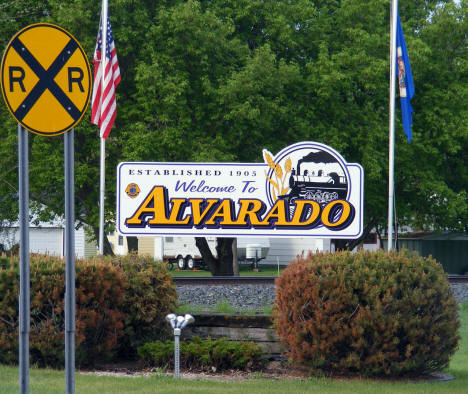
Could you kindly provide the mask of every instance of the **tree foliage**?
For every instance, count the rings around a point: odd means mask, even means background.
[[[287,145],[303,140],[315,140],[334,147],[350,162],[361,162],[365,173],[365,222],[380,230],[386,227],[387,208],[388,140],[389,4],[383,0],[314,0],[218,0],[182,1],[116,0],[110,2],[110,13],[123,80],[117,90],[118,112],[115,127],[107,140],[106,187],[106,222],[112,224],[115,202],[115,169],[118,161],[261,161],[261,148],[275,152]],[[400,3],[400,11],[416,87],[416,94],[413,100],[413,142],[406,142],[398,112],[396,125],[395,178],[396,210],[400,223],[426,228],[462,230],[468,221],[467,185],[468,133],[467,1],[405,0]],[[4,0],[0,2],[2,13],[1,35],[4,46],[15,32],[27,24],[44,21],[61,25],[77,37],[91,60],[100,16],[100,3],[89,0],[75,0],[64,3],[58,0],[13,2]],[[88,114],[76,129],[76,218],[96,228],[98,221],[99,142],[97,128],[91,125]],[[63,151],[61,139],[31,136],[31,196],[34,201],[46,205],[50,212],[63,214]],[[2,219],[15,219],[17,211],[17,180],[16,125],[3,105],[0,116],[4,137],[0,150],[2,171],[0,177],[0,215]],[[37,205],[45,218],[43,205]]]

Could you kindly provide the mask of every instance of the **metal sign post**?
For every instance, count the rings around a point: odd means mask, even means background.
[[[65,218],[66,222],[65,233],[66,279],[65,298],[65,358],[66,380],[66,393],[71,394],[75,394],[75,290],[75,256],[74,223],[75,219],[74,204],[74,128],[64,135],[65,193]]]
[[[18,123],[18,158],[19,168],[18,172],[19,178],[19,212],[20,234],[20,284],[19,307],[19,350],[20,384],[20,393],[29,393],[29,343],[30,321],[30,282],[29,259],[29,167],[28,144],[28,131],[24,129]]]
[[[54,136],[66,133],[64,137],[65,191],[65,217],[66,221],[65,236],[66,278],[65,307],[65,349],[66,393],[75,393],[75,302],[74,187],[74,126],[80,122],[88,105],[91,92],[91,73],[87,56],[79,43],[69,32],[58,26],[45,23],[39,23],[25,27],[14,36],[6,47],[2,60],[0,73],[2,92],[7,107],[14,118],[18,121],[19,159],[20,247],[20,283],[19,328],[20,388],[21,393],[29,393],[29,346],[30,312],[29,249],[29,214],[28,137],[26,129],[36,134],[44,136]]]

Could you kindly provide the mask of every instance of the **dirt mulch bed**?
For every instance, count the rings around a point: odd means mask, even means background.
[[[271,361],[260,371],[241,371],[233,370],[220,372],[212,371],[198,371],[182,370],[179,376],[183,379],[198,380],[241,381],[250,380],[259,378],[276,380],[279,379],[309,379],[311,375],[310,371],[304,367],[291,364],[285,361]],[[97,366],[93,369],[83,369],[78,372],[82,374],[91,374],[99,376],[132,377],[136,377],[156,375],[165,376],[173,376],[172,370],[168,370],[164,371],[156,368],[146,368],[140,361],[108,364],[102,364]],[[383,382],[408,382],[412,383],[425,382],[434,382],[449,381],[455,378],[451,375],[440,372],[435,372],[428,375],[411,377],[379,378],[374,379]],[[364,376],[330,376],[330,378],[341,380],[366,379]]]
[[[276,361],[271,361],[260,371],[243,371],[233,370],[218,372],[214,369],[211,371],[199,371],[181,370],[180,377],[186,379],[191,379],[198,380],[202,379],[229,380],[237,381],[242,380],[247,380],[255,378],[282,379],[286,378],[297,379],[305,379],[310,377],[310,373],[305,369],[301,367],[294,367],[288,364],[287,367],[284,362]],[[82,374],[92,374],[100,376],[133,377],[156,375],[172,376],[173,373],[171,369],[164,371],[157,368],[145,368],[141,362],[135,362],[104,364],[98,365],[93,369],[83,369],[78,372]]]

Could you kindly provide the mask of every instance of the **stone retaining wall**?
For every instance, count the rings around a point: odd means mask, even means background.
[[[184,329],[182,333],[182,339],[188,339],[194,336],[205,338],[209,337],[216,339],[226,337],[233,341],[252,341],[261,347],[265,356],[271,358],[279,356],[282,352],[278,337],[273,327],[272,317],[269,315],[240,315],[213,313],[202,313],[200,314],[194,314],[195,322]]]

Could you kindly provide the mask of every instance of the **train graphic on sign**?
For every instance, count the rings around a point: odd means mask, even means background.
[[[319,151],[310,153],[298,161],[295,170],[293,167],[289,180],[290,193],[278,197],[287,199],[292,204],[296,199],[313,200],[322,205],[334,200],[346,198],[348,191],[348,183],[345,175],[336,171],[329,172],[324,168],[320,168],[322,164],[337,163],[336,159],[328,153],[324,151]],[[319,169],[307,169],[307,163],[313,163]]]
[[[349,180],[345,167],[335,155],[317,145],[313,149],[309,146],[294,151],[273,160],[272,156],[268,151],[264,151],[265,160],[270,167],[270,171],[267,175],[271,200],[282,199],[286,201],[292,215],[294,211],[296,200],[305,200],[314,201],[322,207],[334,200],[347,200],[349,192]]]

